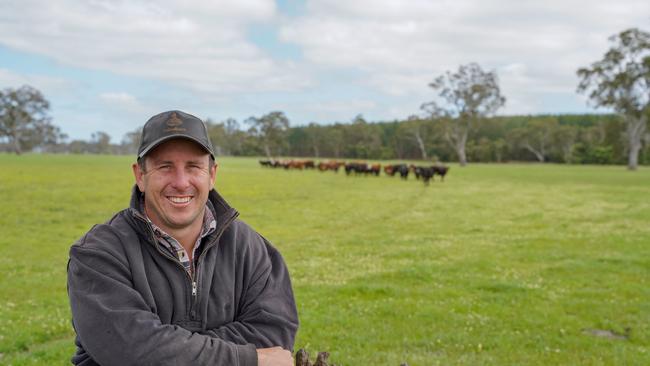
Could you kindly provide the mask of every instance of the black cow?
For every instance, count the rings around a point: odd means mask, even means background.
[[[433,167],[418,167],[415,169],[419,169],[419,174],[425,184],[425,185],[429,185],[429,181],[433,178],[434,174],[434,170]]]
[[[416,177],[418,180],[421,178],[425,185],[429,185],[429,181],[433,178],[434,174],[434,167],[430,167],[420,166],[411,165],[410,168],[414,173]]]
[[[353,163],[349,163],[345,164],[345,169],[346,175],[350,175],[351,173],[355,173],[355,175],[361,174],[364,173],[369,173],[370,171],[368,164],[364,163],[359,163],[351,162]]]
[[[440,165],[436,165],[432,167],[434,171],[434,174],[436,174],[440,176],[441,177],[441,181],[444,181],[444,178],[447,173],[449,169],[449,167]]]
[[[411,164],[410,166],[409,164],[409,170],[413,172],[417,180],[421,179],[420,178],[420,167],[414,166],[416,165]]]
[[[409,169],[407,165],[405,164],[394,165],[394,170],[398,172],[400,175],[401,179],[405,179],[404,180],[408,179]]]

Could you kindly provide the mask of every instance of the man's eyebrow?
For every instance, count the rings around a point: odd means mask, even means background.
[[[203,159],[190,159],[192,160],[188,160],[187,163],[190,164],[204,165],[204,163],[205,163]]]
[[[154,159],[152,163],[155,165],[171,164],[173,162],[170,160],[156,160]]]

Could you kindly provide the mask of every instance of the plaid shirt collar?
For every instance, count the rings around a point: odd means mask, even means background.
[[[140,202],[144,212],[142,212],[152,226],[155,235],[158,242],[172,254],[176,257],[190,275],[193,275],[194,269],[194,263],[190,262],[188,253],[178,241],[153,223],[146,214],[144,207],[144,195]],[[202,230],[192,250],[192,257],[195,262],[197,251],[201,245],[202,239],[215,231],[217,222],[211,209],[207,203],[204,212]]]

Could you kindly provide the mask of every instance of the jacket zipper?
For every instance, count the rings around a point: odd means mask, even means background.
[[[151,226],[148,221],[138,214],[137,212],[134,216],[138,218],[145,223],[148,229],[149,233],[155,248],[160,253],[165,257],[169,259],[177,265],[184,272],[190,283],[192,291],[191,292],[192,296],[191,296],[189,309],[188,314],[193,321],[195,317],[194,308],[194,304],[192,304],[196,301],[197,293],[197,285],[193,277],[177,259],[172,256],[168,253],[161,250],[160,246],[157,241],[155,235]]]
[[[193,282],[193,291],[194,301],[191,305],[190,311],[192,319],[194,319],[196,315],[196,311],[195,306],[198,302],[198,293],[197,288],[200,277],[199,267],[202,259],[209,249],[214,246],[221,236],[227,227],[238,217],[238,213],[236,213],[224,223],[221,227],[219,231],[215,235],[213,240],[206,244],[205,248],[202,251],[196,261],[194,281]]]
[[[134,211],[134,216],[144,222],[147,227],[154,246],[162,255],[178,265],[187,276],[191,285],[191,296],[189,310],[189,316],[191,320],[196,320],[196,305],[198,301],[198,281],[199,273],[198,269],[200,262],[204,255],[218,240],[225,230],[239,215],[236,213],[230,218],[225,223],[212,241],[208,243],[199,256],[196,263],[197,263],[194,269],[195,276],[192,276],[179,261],[168,253],[162,251],[156,239],[155,234],[149,222],[136,211]]]
[[[197,283],[194,279],[192,282],[192,300],[190,306],[190,319],[192,320],[196,320],[196,305],[198,301],[197,300]]]

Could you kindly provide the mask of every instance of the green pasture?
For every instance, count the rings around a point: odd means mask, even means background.
[[[295,349],[331,352],[330,361],[340,365],[498,365],[650,365],[650,170],[646,167],[632,173],[619,166],[497,165],[452,166],[445,183],[437,181],[426,187],[419,181],[385,177],[347,177],[342,173],[261,169],[255,159],[222,158],[216,186],[242,217],[281,250],[291,270],[301,322]],[[66,365],[74,349],[65,281],[68,247],[94,224],[102,222],[127,205],[132,182],[131,157],[11,155],[0,156],[0,365]],[[614,337],[629,328],[628,337]]]

